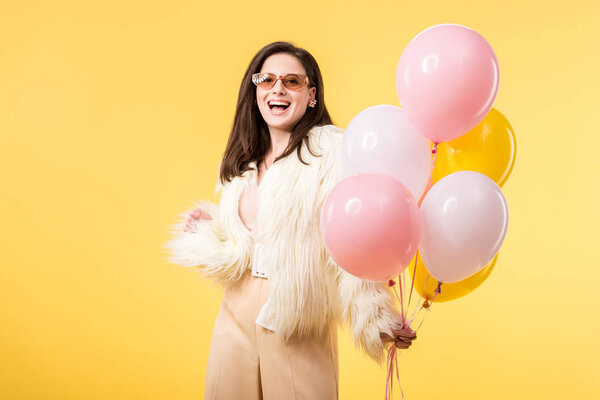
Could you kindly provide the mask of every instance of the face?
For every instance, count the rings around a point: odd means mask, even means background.
[[[270,131],[277,130],[282,130],[287,132],[291,132],[296,123],[301,119],[307,110],[309,100],[315,99],[316,91],[316,87],[309,88],[307,84],[298,89],[294,90],[286,88],[281,80],[277,80],[275,84],[272,88],[268,89],[256,86],[256,90],[257,104],[263,118],[267,124]],[[278,76],[282,76],[291,73],[306,75],[305,69],[297,58],[287,53],[278,53],[268,57],[264,62],[259,72],[269,72]],[[282,101],[290,104],[284,109],[277,107],[273,108],[268,104],[275,100]]]

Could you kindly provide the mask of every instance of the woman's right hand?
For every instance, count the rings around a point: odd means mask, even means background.
[[[212,218],[207,211],[201,208],[197,208],[189,213],[184,230],[186,232],[191,232],[195,231],[196,224],[200,219],[207,220],[212,220]]]
[[[406,329],[401,327],[391,330],[395,336],[395,338],[390,337],[388,334],[381,332],[379,337],[385,342],[393,342],[396,347],[400,349],[408,349],[417,336],[415,331],[410,328]]]

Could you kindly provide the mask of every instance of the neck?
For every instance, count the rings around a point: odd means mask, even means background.
[[[267,166],[270,166],[276,158],[280,156],[285,150],[289,142],[291,136],[291,132],[282,129],[269,127],[270,136],[271,140],[271,147],[267,153],[265,157]]]

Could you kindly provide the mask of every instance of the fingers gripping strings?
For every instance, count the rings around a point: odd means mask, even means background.
[[[394,341],[390,346],[387,353],[386,384],[385,400],[393,400],[393,390],[394,372],[401,394],[403,400],[404,396],[399,376],[399,371],[396,346]],[[403,327],[405,329],[410,329],[410,325],[413,321],[419,305],[415,309],[410,320],[407,323],[403,303],[403,284],[400,284],[399,294],[394,280],[389,280],[388,285],[393,288],[396,298],[400,302]],[[419,312],[424,306],[429,312],[430,305],[441,291],[442,282],[438,282],[438,285],[430,304],[427,299],[420,305]],[[413,278],[411,288],[411,296],[414,285],[414,279],[415,273],[413,273]],[[402,275],[398,275],[399,282],[402,282]],[[424,317],[417,329],[418,330],[424,321]],[[426,280],[425,285],[427,284],[428,277]],[[425,287],[423,287],[423,292],[424,294]],[[409,297],[409,305],[410,303],[410,295]]]

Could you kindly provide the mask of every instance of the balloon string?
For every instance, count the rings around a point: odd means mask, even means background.
[[[421,327],[424,321],[426,316],[427,316],[427,313],[429,313],[431,309],[431,304],[434,302],[433,301],[437,295],[437,292],[433,297],[431,301],[432,301],[432,303],[429,303],[427,307],[426,308],[427,312],[422,319],[417,328],[418,331]],[[412,320],[411,321],[412,323]]]
[[[406,313],[405,313],[403,305],[404,305],[404,300],[402,286],[403,282],[402,277],[401,275],[398,276],[400,284],[399,287],[400,294],[401,310],[403,326],[405,325],[406,319]]]
[[[396,379],[401,392],[402,399],[404,399],[404,395],[399,377],[399,373],[397,356],[396,347],[393,342],[388,350],[387,359],[387,370],[386,387],[385,400],[393,400],[393,388],[394,372],[395,370]]]
[[[428,274],[422,289],[422,293],[425,293],[425,289],[429,279],[431,275],[428,271]]]
[[[423,303],[417,303],[410,318],[410,320],[409,325],[415,319],[416,315],[420,310],[422,309],[418,307],[423,305],[430,300],[426,299]],[[427,286],[427,282],[429,282],[429,278],[431,275],[428,271],[427,273],[427,278],[425,278],[425,283],[423,284],[423,288],[421,289],[421,293],[425,294],[425,289]],[[416,270],[413,274],[413,279],[416,275]],[[413,280],[413,287],[414,285],[414,278]],[[416,265],[415,263],[415,267],[416,269]]]
[[[388,285],[392,287],[394,291],[396,298],[401,305],[401,313],[403,326],[404,326],[406,321],[406,317],[403,306],[402,295],[402,291],[400,288],[400,294],[399,296],[398,291],[396,288],[394,280],[390,280]],[[398,278],[401,279],[401,277],[399,274]]]
[[[406,269],[402,270],[402,274],[403,282],[402,280],[403,288],[404,293],[407,293],[406,288],[406,279],[405,270]],[[408,303],[406,307],[407,313],[408,311]]]
[[[401,392],[402,399],[404,399],[404,395],[399,376],[399,370],[395,342],[389,346],[387,357],[387,371],[385,400],[393,400],[393,390],[394,372],[395,370],[396,379]],[[415,316],[414,312],[407,326],[403,306],[403,296],[402,287],[399,283],[400,289],[399,288],[400,294],[396,288],[396,281],[390,280],[387,285],[393,288],[396,298],[401,304],[402,310],[403,326],[409,328]],[[439,294],[442,283],[440,282],[431,301]],[[423,324],[424,318],[423,319],[418,326],[417,331],[421,326]],[[424,285],[426,285],[430,275],[428,274]],[[397,277],[400,281],[402,278],[402,274]],[[427,301],[426,300],[419,310],[419,312]],[[418,313],[416,307],[414,311]],[[412,284],[414,287],[414,278]],[[429,312],[429,305],[427,309]]]
[[[434,293],[434,295],[430,302],[427,298],[423,303],[422,302],[421,309],[420,307],[415,316],[413,313],[413,317],[409,320],[409,326],[413,321],[416,316],[418,316],[419,312],[424,308],[429,312],[432,304],[437,296],[437,295],[441,293],[441,287],[443,283],[438,281],[438,285]],[[425,314],[418,327],[417,326],[417,330],[420,328],[424,321],[427,314]]]
[[[433,155],[431,167],[428,182],[425,190],[418,203],[419,208],[420,207],[428,191],[429,187],[431,183],[433,171],[436,159],[437,153],[437,149],[438,143],[434,141],[434,146],[432,150],[431,151]]]
[[[416,305],[411,317],[410,321],[411,321],[415,318],[415,314],[420,310],[419,306],[425,303],[421,303]],[[427,285],[428,281],[431,275],[430,275],[429,271],[428,274],[424,284],[423,285],[421,293],[425,294],[425,289]],[[428,301],[427,298],[426,301]]]
[[[424,307],[424,305],[428,303],[429,300],[426,299],[424,302],[418,305],[417,306],[413,312],[413,313],[409,321],[411,321],[408,323],[412,323],[413,321],[419,314],[422,309],[425,308],[429,311],[430,305],[429,303],[427,307]]]
[[[410,308],[411,301],[414,285],[415,280],[416,276],[417,264],[419,252],[419,250],[417,249],[413,271],[412,278],[412,280],[410,288],[410,292],[408,301],[407,310],[411,309]]]
[[[425,315],[419,324],[417,329],[420,329],[424,321],[427,314],[425,314]],[[427,313],[431,312],[430,311],[429,307],[428,309],[427,307]]]
[[[418,205],[420,207],[424,199],[430,188],[435,163],[437,156],[437,152],[438,142],[434,142],[434,145],[431,151],[433,155],[432,160],[428,181],[424,192],[419,200]],[[419,303],[415,308],[409,321],[409,327],[412,322],[416,316],[422,309],[423,305],[428,304],[427,308],[429,311],[429,303],[426,299],[419,307]],[[417,250],[415,258],[415,262],[413,272],[413,278],[411,287],[411,291],[409,297],[409,306],[411,301],[413,286],[414,288],[414,282],[416,275],[417,265],[419,253],[419,248]],[[424,295],[425,289],[430,275],[428,272],[428,275],[423,286],[422,292]],[[438,293],[436,293],[431,301],[432,303]],[[419,326],[420,327],[422,323],[422,320]]]
[[[405,328],[409,328],[415,316],[423,307],[427,303],[427,299],[421,306],[421,308],[417,305],[407,326],[406,322],[406,317],[409,312],[416,274],[418,258],[419,253],[417,248],[415,260],[407,305],[407,313],[404,312],[404,295],[406,279],[402,279],[404,275],[404,270],[398,275],[400,296],[395,286],[396,282],[389,280],[388,285],[393,288],[395,295],[401,306],[401,311],[403,326]],[[394,341],[388,350],[387,359],[387,374],[385,400],[393,400],[393,385],[394,371],[400,388],[402,399],[404,399],[404,394],[400,383],[396,347]],[[434,142],[432,151],[433,157],[429,177],[425,190],[418,203],[419,208],[429,188],[431,181],[437,153],[438,142]],[[432,303],[439,292],[441,283],[439,283],[436,293],[431,301]],[[430,275],[427,275],[423,289],[423,294]],[[423,322],[420,322],[419,329]],[[429,312],[429,304],[427,308]]]

